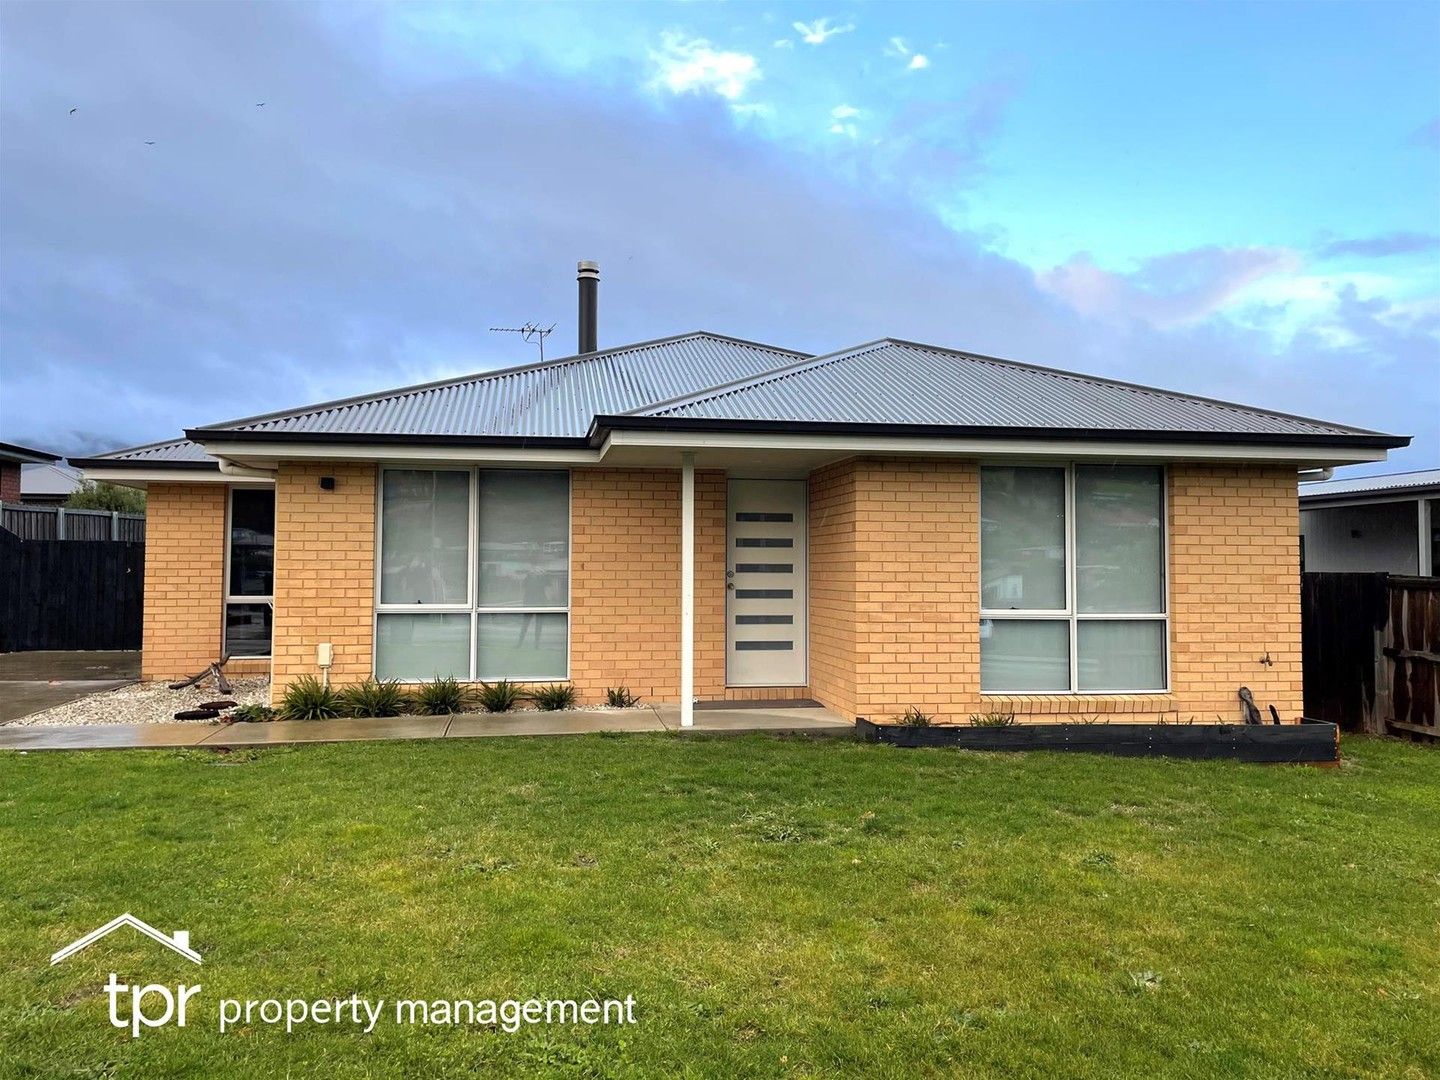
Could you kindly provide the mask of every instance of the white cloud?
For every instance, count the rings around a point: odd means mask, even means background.
[[[794,43],[791,39],[786,38],[782,39],[778,39],[773,42],[773,47],[779,49],[793,49]]]
[[[833,119],[842,120],[853,118],[860,115],[860,109],[846,104],[841,104],[831,110],[831,115]]]
[[[830,18],[821,17],[808,24],[803,22],[797,21],[792,24],[797,33],[801,34],[801,39],[808,44],[815,45],[823,44],[828,38],[841,34],[853,31],[855,28],[853,23],[842,26],[832,26]]]
[[[904,39],[898,36],[889,38],[889,43],[884,50],[885,55],[902,58],[910,55],[910,51]]]
[[[673,93],[712,92],[733,102],[741,97],[750,83],[762,77],[757,59],[750,54],[716,49],[709,41],[700,38],[688,39],[674,30],[662,33],[662,49],[650,51],[657,70],[654,84],[665,87]]]
[[[917,53],[912,56],[908,65],[908,70],[920,70],[929,67],[930,62],[924,54]]]
[[[831,110],[831,122],[828,128],[829,133],[854,139],[858,137],[858,126],[851,121],[861,115],[861,110],[848,104],[841,104]]]

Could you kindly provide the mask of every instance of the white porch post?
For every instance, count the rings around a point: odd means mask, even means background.
[[[693,727],[694,681],[694,585],[695,453],[683,452],[681,456],[682,465],[681,510],[682,523],[681,587],[680,723],[682,727]]]

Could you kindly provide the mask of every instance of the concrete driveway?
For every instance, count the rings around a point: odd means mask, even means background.
[[[140,656],[139,651],[40,651],[0,654],[0,724],[74,700],[84,695],[121,686],[139,680]]]

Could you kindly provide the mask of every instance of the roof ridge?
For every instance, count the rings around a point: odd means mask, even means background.
[[[480,382],[534,371],[551,370],[604,358],[618,353],[644,350],[689,339],[710,338],[777,353],[801,356],[806,355],[786,348],[703,330],[694,330],[590,352],[574,354],[549,360],[444,378],[414,385],[392,388],[314,403],[302,407],[281,410],[204,425],[190,430],[202,433],[216,433],[232,430],[241,426],[304,416],[308,414],[372,402],[387,398],[407,397],[432,390],[472,382]]]
[[[753,375],[733,380],[659,402],[646,405],[618,414],[626,416],[641,416],[655,413],[684,404],[692,404],[755,385],[761,385],[767,380],[784,377],[809,367],[816,368],[848,358],[879,347],[895,339],[882,338],[826,353],[806,356],[792,363]]]

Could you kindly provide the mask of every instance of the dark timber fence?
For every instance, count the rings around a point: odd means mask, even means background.
[[[145,542],[145,516],[141,514],[0,503],[0,526],[25,540],[109,540]]]
[[[52,649],[139,649],[142,631],[144,543],[103,540],[23,540],[5,529],[0,529],[0,652]]]
[[[1440,578],[1376,574],[1310,573],[1302,574],[1302,624],[1305,715],[1332,721],[1351,731],[1440,736]]]

